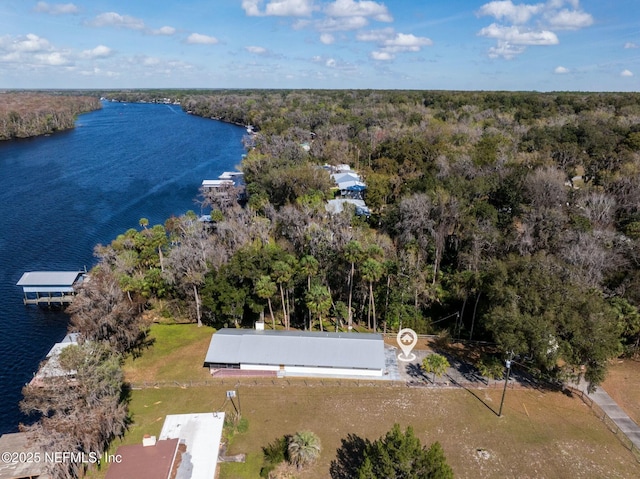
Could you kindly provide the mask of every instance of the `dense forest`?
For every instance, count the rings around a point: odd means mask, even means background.
[[[48,134],[73,128],[78,114],[98,109],[102,106],[96,96],[90,96],[67,93],[5,92],[0,94],[0,140],[7,140],[17,138],[24,138]]]
[[[551,381],[583,375],[593,388],[604,380],[608,360],[622,354],[637,355],[640,346],[640,94],[527,93],[402,91],[217,91],[183,96],[181,106],[191,114],[254,126],[245,139],[247,154],[242,163],[248,200],[240,204],[236,190],[199,191],[199,208],[212,214],[204,222],[193,212],[167,219],[164,225],[149,225],[148,219],[94,251],[99,261],[70,307],[71,329],[105,348],[98,353],[112,359],[137,352],[144,344],[148,321],[195,321],[217,327],[251,327],[261,318],[271,328],[319,330],[394,331],[408,326],[422,333],[439,333],[444,340],[480,340],[492,343],[497,358],[516,356],[519,366]],[[45,394],[27,386],[23,408],[44,414],[34,428],[81,450],[100,450],[124,429],[125,418],[119,399],[122,392],[116,360],[108,360],[87,391],[60,389]],[[353,209],[329,214],[325,202],[337,194],[325,165],[347,164],[360,173],[367,186],[364,197],[372,215],[359,217]],[[81,430],[67,428],[66,416],[84,418],[80,405],[90,402],[97,416],[113,419],[82,423]],[[70,370],[95,353],[85,345],[65,359]],[[55,391],[64,405],[47,403]],[[126,92],[127,101],[136,101],[136,92]],[[154,101],[148,91],[139,100]]]
[[[253,126],[256,133],[246,137],[247,154],[242,163],[249,200],[244,207],[228,199],[236,195],[200,194],[201,207],[211,207],[213,223],[200,223],[193,214],[167,220],[166,224],[127,231],[109,245],[96,248],[102,270],[114,275],[125,295],[168,317],[185,317],[215,326],[250,326],[263,315],[272,327],[317,329],[391,331],[407,326],[424,333],[446,331],[454,338],[486,340],[496,344],[498,351],[515,353],[536,372],[557,376],[586,370],[586,377],[596,385],[603,379],[608,358],[637,352],[640,338],[640,249],[640,94],[572,93],[388,91],[218,91],[183,98],[181,107],[194,114]],[[362,174],[367,186],[365,199],[372,212],[371,218],[327,212],[324,201],[336,195],[325,165],[347,164]]]

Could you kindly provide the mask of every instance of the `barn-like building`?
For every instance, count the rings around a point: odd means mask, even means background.
[[[236,329],[224,328],[213,334],[204,363],[214,373],[220,370],[235,369],[245,371],[269,371],[282,376],[332,376],[383,377],[385,368],[385,351],[383,338],[380,334],[360,333],[255,330],[251,329]]]

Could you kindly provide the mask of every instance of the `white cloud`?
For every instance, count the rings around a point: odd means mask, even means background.
[[[90,24],[91,26],[102,27],[108,26],[140,30],[144,29],[145,25],[143,21],[134,17],[126,15],[121,15],[115,12],[107,12],[98,15]]]
[[[12,41],[9,49],[13,51],[20,52],[34,52],[47,51],[51,49],[52,47],[48,40],[31,33],[24,37],[20,37]]]
[[[337,65],[336,59],[330,58],[326,60],[325,65],[326,66],[331,68],[335,68]]]
[[[620,76],[625,77],[633,77],[634,75],[630,70],[626,69],[620,73]]]
[[[242,6],[247,16],[310,16],[314,10],[313,5],[313,0],[272,0],[267,3],[264,10],[260,10],[263,0],[242,0]]]
[[[43,1],[39,1],[34,8],[34,11],[41,13],[45,13],[53,15],[68,14],[75,14],[79,12],[78,7],[72,3],[60,4],[49,4]]]
[[[379,61],[389,61],[394,59],[395,57],[391,53],[383,51],[372,51],[370,55],[372,59]]]
[[[374,42],[381,43],[391,38],[395,35],[394,28],[388,27],[383,29],[373,30],[358,33],[356,38],[360,41],[367,42]]]
[[[508,60],[512,59],[525,51],[525,46],[517,46],[505,41],[498,41],[497,46],[489,48],[488,55],[491,58],[497,58],[501,57]]]
[[[433,44],[431,39],[424,37],[417,37],[412,34],[408,34],[398,33],[394,38],[386,40],[384,42],[385,51],[395,52],[410,51],[419,51],[424,46],[429,46]]]
[[[536,15],[538,13],[544,8],[543,4],[528,5],[524,4],[515,5],[509,0],[504,1],[492,1],[482,6],[478,12],[478,16],[492,16],[498,20],[507,20],[516,24],[523,24],[530,20],[532,16]]]
[[[328,17],[317,21],[313,23],[315,29],[322,32],[343,31],[351,31],[360,29],[368,25],[369,21],[366,17],[360,16],[355,16],[353,17],[340,17],[336,18]],[[293,28],[300,28],[305,27],[310,24],[307,22],[298,22]]]
[[[260,0],[242,0],[242,7],[245,12],[246,16],[260,16],[261,14],[259,8]]]
[[[267,49],[263,47],[257,46],[248,46],[244,49],[251,53],[255,54],[260,55],[267,53]]]
[[[320,36],[320,40],[322,44],[328,45],[332,44],[335,42],[335,38],[332,34],[328,33],[322,33]]]
[[[503,42],[507,42],[514,45],[554,45],[559,43],[557,35],[549,30],[531,30],[517,26],[507,26],[499,25],[494,23],[487,27],[481,29],[478,35],[499,40]]]
[[[566,74],[570,72],[571,71],[567,68],[563,66],[559,66],[554,69],[554,73],[559,74]]]
[[[594,21],[592,15],[584,12],[575,10],[571,11],[566,9],[548,15],[547,20],[549,25],[554,28],[566,30],[575,30],[587,27],[593,24]]]
[[[58,66],[71,64],[68,51],[56,48],[46,39],[33,34],[28,34],[25,36],[13,37],[9,35],[0,37],[0,62],[5,62],[18,64],[28,66]]]
[[[495,23],[483,28],[478,32],[479,36],[496,39],[496,46],[490,48],[488,53],[491,58],[500,57],[510,59],[524,52],[527,46],[555,45],[560,42],[556,32],[562,30],[576,30],[590,26],[595,22],[593,16],[580,8],[579,0],[547,0],[546,2],[514,4],[512,0],[495,0],[481,6],[477,12],[477,16],[492,16],[500,23]]]
[[[356,37],[358,41],[377,43],[379,48],[371,53],[370,56],[373,60],[387,61],[395,59],[395,54],[403,52],[419,52],[423,47],[433,45],[432,40],[426,37],[419,37],[412,34],[396,33],[393,28],[384,28],[386,29],[374,30],[366,32],[360,32]]]
[[[152,30],[149,32],[154,35],[161,35],[170,36],[175,34],[177,30],[173,27],[169,26],[164,26],[158,29]]]
[[[633,42],[627,42],[624,44],[624,48],[627,49],[635,49],[640,48],[640,46],[637,44]]]
[[[189,35],[186,41],[189,44],[218,44],[218,39],[214,37],[202,34],[197,33],[193,33]]]
[[[111,56],[113,52],[108,46],[100,45],[90,50],[85,50],[81,53],[81,57],[93,59],[98,58],[105,58]]]
[[[56,52],[43,53],[39,53],[34,56],[40,64],[54,66],[60,66],[69,64],[70,62],[62,52]]]
[[[356,1],[352,0],[336,0],[327,6],[324,11],[329,17],[370,17],[378,21],[385,22],[392,22],[393,18],[384,4],[365,0]]]
[[[156,57],[144,57],[142,64],[146,66],[155,66],[161,63],[160,59]]]

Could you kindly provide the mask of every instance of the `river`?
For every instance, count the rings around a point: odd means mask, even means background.
[[[22,386],[29,381],[53,344],[64,338],[69,318],[64,313],[22,304],[22,290],[16,284],[23,272],[38,270],[77,270],[94,265],[93,248],[98,243],[106,244],[128,228],[139,228],[139,218],[146,217],[151,225],[162,223],[172,215],[179,215],[190,209],[200,213],[195,201],[202,179],[215,179],[223,171],[233,170],[240,162],[243,151],[241,140],[245,130],[237,126],[189,115],[174,105],[134,104],[104,102],[103,109],[79,116],[74,130],[38,138],[0,143],[0,434],[16,431],[20,422],[25,420],[18,408]]]

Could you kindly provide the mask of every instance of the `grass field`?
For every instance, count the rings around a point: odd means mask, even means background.
[[[159,381],[199,381],[211,379],[208,369],[203,367],[204,359],[212,335],[215,329],[204,326],[199,328],[194,324],[179,324],[163,325],[153,324],[150,331],[150,336],[153,341],[152,346],[144,350],[141,357],[128,359],[124,366],[125,377],[128,382],[135,383]]]
[[[602,387],[631,418],[638,424],[640,424],[640,361],[629,359],[617,361],[610,365],[607,377]]]
[[[257,478],[262,462],[261,448],[279,436],[305,429],[315,432],[322,440],[323,452],[318,463],[300,474],[300,479],[325,479],[329,477],[329,467],[343,439],[350,433],[373,439],[383,435],[396,421],[404,428],[410,424],[425,445],[439,440],[458,478],[640,478],[640,465],[605,426],[579,399],[559,393],[534,390],[508,390],[502,418],[496,417],[502,391],[497,389],[467,391],[463,389],[410,389],[404,386],[361,386],[346,382],[341,386],[319,381],[246,380],[237,387],[227,379],[226,383],[205,387],[144,389],[133,391],[130,408],[134,421],[123,442],[116,441],[113,450],[120,444],[138,443],[145,433],[159,435],[165,415],[169,414],[218,410],[225,403],[225,390],[238,389],[243,416],[249,420],[249,430],[232,438],[228,454],[247,453],[246,464],[222,464],[219,479]],[[202,364],[212,330],[191,325],[163,326],[152,327],[156,343],[139,358],[126,363],[126,376],[129,381],[180,381],[210,379]],[[230,404],[225,404],[226,411],[231,412]]]
[[[341,440],[351,433],[374,439],[386,432],[396,421],[404,427],[411,425],[425,445],[440,440],[457,477],[571,478],[640,478],[640,465],[611,432],[578,400],[559,393],[546,393],[533,390],[508,390],[502,419],[491,410],[498,410],[501,390],[473,391],[478,397],[462,389],[410,389],[402,387],[321,386],[318,381],[313,387],[300,383],[283,386],[238,386],[243,416],[249,420],[249,432],[233,436],[228,454],[248,453],[248,464],[222,464],[220,479],[257,478],[261,463],[261,448],[279,436],[305,429],[313,430],[322,440],[323,451],[320,461],[311,469],[301,474],[302,478],[327,478],[330,462],[334,459]],[[131,407],[134,423],[124,442],[139,443],[144,433],[159,434],[165,414],[213,411],[223,404],[228,385],[186,389],[174,388],[150,389],[134,392]]]

